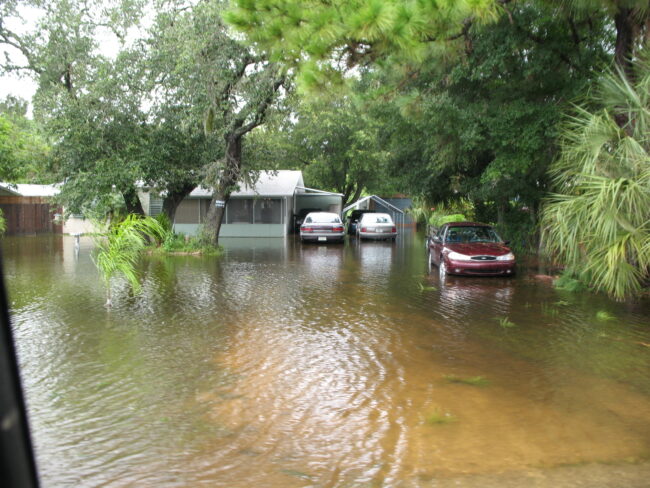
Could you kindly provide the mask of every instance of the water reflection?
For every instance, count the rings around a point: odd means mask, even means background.
[[[267,487],[457,486],[514,486],[535,468],[537,486],[569,486],[576,476],[594,486],[613,486],[624,477],[629,486],[645,486],[644,464],[624,464],[647,459],[650,448],[650,360],[647,300],[625,305],[588,295],[565,295],[530,277],[523,268],[516,279],[448,277],[442,284],[436,272],[429,273],[420,237],[404,236],[395,243],[349,241],[343,245],[304,245],[293,239],[243,240],[228,242],[225,258],[151,257],[142,265],[143,293],[134,297],[124,284],[116,283],[116,306],[108,313],[103,307],[103,289],[89,256],[92,242],[82,237],[78,258],[71,238],[8,238],[3,242],[18,347],[44,486],[180,486]],[[557,465],[604,462],[577,470],[558,470]],[[596,311],[606,309],[616,320],[598,321]],[[506,317],[514,326],[501,326]],[[459,380],[484,379],[476,384]]]

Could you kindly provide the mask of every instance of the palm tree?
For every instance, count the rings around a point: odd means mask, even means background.
[[[650,71],[649,58],[647,54],[637,64],[631,82],[621,70],[605,75],[593,100],[601,108],[595,111],[579,108],[574,116],[569,119],[563,134],[561,156],[551,170],[557,193],[550,196],[543,211],[542,220],[543,240],[546,248],[595,289],[606,292],[617,299],[622,299],[638,292],[648,280],[650,267]]]
[[[143,218],[133,214],[128,216],[122,221],[110,226],[107,234],[97,239],[98,251],[94,260],[105,284],[107,300],[105,306],[112,307],[111,279],[117,274],[122,274],[131,285],[135,293],[139,292],[141,288],[140,282],[136,271],[136,265],[142,251],[145,247],[150,237],[160,241],[164,240],[165,231],[158,221],[150,217]]]

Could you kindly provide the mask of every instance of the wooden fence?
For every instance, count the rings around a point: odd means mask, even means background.
[[[62,233],[62,225],[58,225],[54,223],[54,213],[61,213],[61,209],[49,203],[46,198],[36,197],[10,196],[0,196],[0,208],[6,221],[7,230],[6,235],[17,234],[56,233]]]

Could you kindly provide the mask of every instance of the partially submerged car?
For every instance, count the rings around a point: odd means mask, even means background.
[[[363,214],[357,225],[357,234],[360,239],[395,239],[397,235],[397,229],[390,215],[386,213],[368,213]]]
[[[471,222],[452,222],[444,225],[428,239],[428,254],[429,264],[438,266],[441,278],[448,274],[461,275],[488,276],[511,276],[515,274],[515,257],[512,251],[490,225]]]
[[[345,236],[345,232],[343,224],[338,214],[326,212],[313,212],[307,214],[300,228],[300,237],[303,242],[308,241],[327,242],[331,241],[342,242]]]
[[[346,218],[347,222],[347,233],[356,237],[357,233],[358,224],[363,215],[369,213],[375,213],[375,210],[370,210],[366,209],[358,210],[353,210]]]
[[[300,227],[303,223],[305,218],[309,213],[322,211],[321,209],[315,208],[305,208],[307,209],[302,209],[298,211],[298,213],[293,215],[294,221],[294,232],[299,234]]]

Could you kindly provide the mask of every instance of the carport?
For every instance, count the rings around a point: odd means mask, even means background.
[[[341,211],[344,216],[346,212],[353,209],[359,209],[376,210],[381,211],[390,215],[397,226],[404,227],[404,211],[393,205],[380,197],[376,195],[371,195],[362,198],[347,206]]]
[[[342,204],[343,194],[331,192],[301,186],[297,186],[294,195],[293,204],[294,202],[293,212],[294,232],[297,232],[299,224],[307,212],[314,211],[322,211],[335,213],[341,215],[342,211]]]

